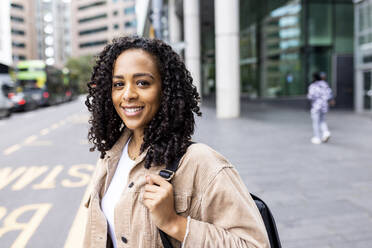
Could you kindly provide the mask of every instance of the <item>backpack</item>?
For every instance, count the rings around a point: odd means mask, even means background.
[[[254,194],[250,193],[251,196],[255,202],[263,220],[269,239],[271,248],[281,248],[281,245],[278,232],[276,226],[274,218],[271,212],[266,203]],[[166,179],[169,183],[170,182],[178,168],[178,163],[179,165],[180,158],[175,160],[172,164],[159,172],[159,175]],[[158,228],[164,248],[173,248],[168,235],[164,232]]]

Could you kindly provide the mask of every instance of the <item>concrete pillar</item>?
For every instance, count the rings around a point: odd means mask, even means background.
[[[360,113],[364,111],[363,104],[364,106],[364,98],[363,75],[363,71],[359,69],[357,69],[355,70],[354,97],[354,108],[356,112]]]
[[[197,88],[198,91],[201,95],[201,76],[200,53],[200,24],[199,1],[197,0],[183,0],[184,16],[184,28],[185,50],[185,59],[186,65],[192,76],[194,84]]]
[[[168,14],[169,22],[168,20],[169,26],[169,36],[171,45],[179,43],[181,40],[181,23],[179,18],[176,14],[176,0],[169,0],[168,3]]]
[[[215,0],[215,18],[216,52],[216,96],[217,118],[234,118],[240,116],[240,68],[239,37],[239,0],[232,0],[228,1],[224,0]]]

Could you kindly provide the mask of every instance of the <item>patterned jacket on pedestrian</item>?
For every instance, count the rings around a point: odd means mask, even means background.
[[[321,112],[325,114],[328,110],[328,101],[333,98],[332,90],[331,89],[326,81],[320,80],[322,81],[316,81],[311,84],[308,89],[308,93],[307,98],[312,101],[311,102],[311,113]]]

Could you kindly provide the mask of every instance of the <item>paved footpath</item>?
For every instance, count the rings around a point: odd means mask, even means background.
[[[197,129],[194,137],[194,141],[206,143],[224,155],[236,166],[249,190],[261,196],[269,205],[275,217],[283,247],[288,248],[337,248],[372,248],[372,114],[357,114],[346,111],[332,111],[328,116],[328,123],[332,136],[330,142],[326,144],[316,145],[311,144],[310,140],[312,132],[309,114],[305,110],[271,107],[262,103],[255,103],[244,107],[245,109],[240,118],[226,120],[216,119],[214,108],[202,107],[203,117],[197,119]]]

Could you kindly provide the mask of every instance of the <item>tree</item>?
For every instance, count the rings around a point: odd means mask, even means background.
[[[69,69],[70,75],[70,79],[74,84],[78,84],[79,93],[81,94],[87,92],[87,82],[89,82],[94,62],[94,57],[91,55],[87,55],[83,56],[75,57],[70,57],[66,63],[65,67]]]

